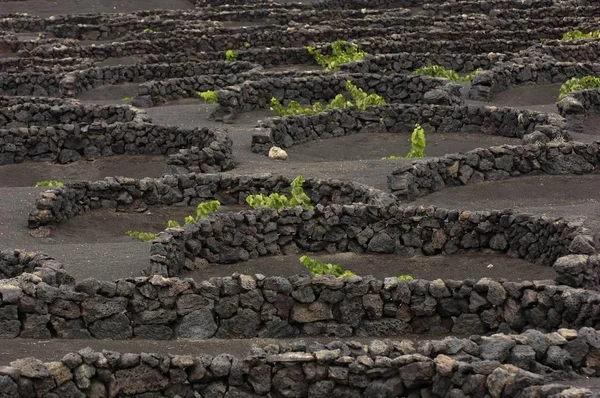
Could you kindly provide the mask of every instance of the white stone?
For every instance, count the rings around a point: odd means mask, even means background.
[[[286,160],[288,156],[286,151],[278,147],[274,146],[270,148],[269,153],[269,158],[277,160]]]

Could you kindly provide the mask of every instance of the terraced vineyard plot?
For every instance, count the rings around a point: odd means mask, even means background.
[[[44,0],[0,1],[0,238],[0,366],[0,397],[449,397],[591,397],[599,395],[600,277],[598,187],[600,91],[594,85],[578,86],[572,82],[595,82],[599,76],[597,4],[583,0],[488,1],[398,0],[244,1],[210,0],[170,2],[48,2]]]

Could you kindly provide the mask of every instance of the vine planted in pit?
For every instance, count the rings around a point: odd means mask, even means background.
[[[387,103],[384,98],[376,94],[368,94],[348,80],[345,85],[345,89],[349,94],[351,98],[349,101],[344,94],[337,94],[329,104],[324,105],[320,102],[317,102],[311,106],[304,107],[295,101],[291,101],[287,106],[283,106],[275,97],[272,98],[270,104],[273,111],[280,117],[294,115],[306,115],[317,114],[326,111],[337,109],[341,109],[354,108],[360,111],[364,111],[368,107],[373,106],[386,105]]]
[[[424,152],[426,145],[426,139],[425,132],[421,125],[417,123],[411,135],[411,149],[405,158],[422,158],[426,157]],[[392,155],[387,157],[383,157],[382,160],[395,160],[404,158],[403,156]]]
[[[341,65],[353,62],[361,61],[363,59],[369,54],[359,49],[357,45],[350,44],[344,40],[337,40],[331,44],[331,55],[324,55],[314,47],[310,46],[306,47],[307,51],[312,55],[319,66],[323,67],[326,71],[337,70]]]
[[[303,185],[305,181],[303,177],[299,175],[290,183],[292,197],[289,198],[285,195],[277,193],[273,193],[269,195],[260,194],[250,195],[246,198],[246,203],[253,208],[264,208],[279,209],[285,207],[295,207],[299,206],[308,209],[312,209],[313,207],[310,202],[310,199],[303,189]]]
[[[183,225],[185,226],[198,221],[219,210],[221,203],[217,200],[210,201],[201,203],[197,206],[195,215],[185,216]],[[159,233],[145,232],[134,230],[127,230],[126,234],[141,241],[146,242],[152,241],[158,237]],[[181,224],[175,220],[167,220],[167,228],[180,228]]]
[[[561,85],[559,92],[559,100],[563,98],[566,95],[572,92],[594,88],[600,88],[600,77],[598,77],[589,75],[581,78],[575,77],[570,79]]]
[[[355,276],[355,274],[348,270],[346,270],[340,265],[330,263],[326,263],[320,260],[314,259],[304,254],[299,260],[308,270],[311,278],[318,275],[329,275],[333,276],[337,278],[343,278],[348,277]]]

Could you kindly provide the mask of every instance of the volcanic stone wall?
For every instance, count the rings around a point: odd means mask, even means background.
[[[392,104],[388,106],[372,107],[362,112],[354,109],[336,110],[314,115],[303,115],[269,119],[261,126],[266,132],[253,137],[252,148],[254,152],[266,152],[272,145],[286,147],[312,140],[329,138],[360,133],[377,132],[385,132],[407,134],[413,130],[415,123],[421,124],[427,133],[466,133],[479,132],[483,134],[522,138],[527,134],[536,131],[542,132],[548,140],[560,137],[569,137],[571,127],[564,119],[543,113],[503,108],[468,105],[447,106],[429,105]],[[429,100],[431,96],[426,95],[424,101]]]
[[[19,163],[25,161],[35,161],[69,163],[83,158],[87,159],[122,154],[136,155],[141,154],[159,154],[166,155],[185,148],[197,147],[205,152],[204,160],[212,172],[223,171],[232,168],[232,143],[230,138],[223,132],[206,128],[187,129],[170,126],[161,126],[143,122],[126,122],[128,123],[96,124],[81,126],[74,124],[63,124],[44,127],[36,126],[25,128],[16,127],[0,130],[3,138],[0,148],[0,164]],[[25,135],[28,139],[22,139]]]
[[[583,61],[584,62],[596,62],[598,58],[600,43],[594,40],[572,41],[566,41],[556,40],[538,44],[530,47],[526,52],[526,54],[536,57],[541,53],[542,54],[550,55],[558,61],[565,62]]]
[[[184,267],[193,268],[195,260],[202,259],[212,263],[234,263],[266,255],[290,254],[300,252],[350,252],[390,253],[409,256],[418,255],[453,254],[489,248],[533,262],[550,265],[559,257],[570,253],[569,249],[579,228],[564,221],[516,214],[510,210],[487,212],[462,212],[455,210],[391,206],[374,208],[367,205],[356,204],[351,206],[318,207],[314,210],[293,209],[277,211],[269,209],[260,209],[234,214],[216,214],[183,229],[168,229],[152,244],[149,274],[177,276]],[[584,245],[588,255],[596,252],[592,242]],[[593,275],[593,268],[589,273],[590,285],[599,278]],[[577,242],[574,247],[575,252],[580,253]]]
[[[87,279],[69,284],[52,283],[48,272],[38,270],[31,274],[25,273],[13,279],[3,280],[0,289],[2,300],[0,304],[0,338],[88,338],[121,340],[135,338],[159,340],[184,339],[285,338],[302,336],[371,337],[395,337],[413,333],[452,333],[460,336],[475,335],[497,332],[514,333],[531,329],[550,331],[562,328],[600,327],[600,316],[595,308],[600,304],[600,296],[597,292],[555,284],[551,281],[499,282],[488,279],[456,281],[439,279],[434,281],[414,280],[408,283],[392,277],[382,281],[370,276],[340,279],[330,276],[295,275],[291,277],[235,275],[231,277],[217,277],[197,282],[191,279],[165,278],[158,275],[106,281]]]
[[[30,252],[22,250],[7,250],[0,250],[0,280],[15,277],[24,273],[31,273],[36,272],[46,281],[54,286],[58,286],[64,283],[72,282],[73,278],[69,276],[62,270],[63,265],[56,261],[52,258],[44,254],[34,252]],[[0,286],[0,291],[5,291],[3,287]]]
[[[252,49],[236,51],[237,59],[243,61],[261,65],[265,67],[282,65],[305,64],[314,64],[314,57],[308,53],[305,47],[281,48]],[[208,52],[197,53],[191,54],[183,52],[179,52],[166,55],[160,54],[150,54],[141,56],[146,63],[173,62],[182,62],[208,60],[222,57],[222,53]]]
[[[567,119],[571,128],[578,132],[583,133],[583,123],[587,115],[600,112],[600,89],[595,89],[579,90],[565,95],[561,100],[557,102],[558,109],[560,114]]]
[[[363,8],[382,9],[405,7],[413,7],[423,5],[424,0],[376,0],[372,1],[368,0],[352,0],[348,1],[342,0],[337,0],[333,1],[322,1],[306,3],[296,3],[293,7],[318,10],[327,9],[359,9]],[[266,4],[262,1],[229,0],[196,0],[196,7],[217,7],[227,5],[240,5],[242,6],[252,4],[263,5]]]
[[[600,141],[588,144],[573,142],[551,142],[544,144],[517,146],[504,145],[485,149],[480,148],[461,154],[452,154],[441,157],[421,160],[399,167],[388,178],[389,187],[391,191],[398,199],[403,201],[415,199],[451,186],[458,186],[492,180],[498,180],[525,175],[540,174],[581,174],[594,172],[600,160]]]
[[[81,70],[65,75],[60,84],[61,96],[74,96],[79,93],[104,85],[111,85],[129,82],[146,82],[152,80],[163,80],[173,78],[191,78],[206,75],[221,75],[224,80],[230,80],[232,76],[236,76],[244,72],[254,69],[259,65],[246,62],[237,62],[216,61],[212,62],[194,62],[180,63],[140,64],[100,67]]]
[[[217,112],[225,112],[236,113],[269,107],[270,100],[274,97],[284,104],[288,103],[293,100],[303,104],[311,104],[318,101],[328,102],[334,98],[337,94],[345,92],[345,83],[349,80],[369,94],[374,93],[380,95],[388,102],[395,102],[414,103],[423,99],[425,93],[436,88],[443,88],[447,90],[449,100],[458,103],[462,101],[460,97],[459,86],[448,84],[448,80],[433,78],[426,76],[412,76],[401,74],[340,74],[313,76],[308,76],[296,78],[291,77],[280,79],[268,78],[247,82],[235,87],[218,90],[217,97],[220,108]]]
[[[0,380],[8,395],[22,397],[65,396],[151,395],[190,397],[196,395],[233,397],[284,396],[324,398],[328,396],[354,398],[366,397],[427,396],[451,397],[506,396],[561,398],[598,397],[588,390],[555,383],[547,383],[547,379],[572,369],[579,372],[585,367],[597,372],[597,331],[585,328],[579,331],[563,330],[559,333],[543,334],[532,330],[520,335],[463,339],[452,337],[441,340],[413,342],[408,340],[396,341],[373,341],[367,345],[352,341],[348,342],[336,341],[326,344],[300,342],[272,344],[265,347],[253,346],[249,357],[241,358],[227,354],[200,356],[121,353],[107,350],[96,352],[89,347],[66,355],[59,361],[45,363],[34,358],[18,359],[3,369]],[[546,377],[530,371],[544,368],[549,373]]]
[[[582,77],[588,75],[596,75],[600,74],[600,64],[587,62],[583,63],[567,62],[559,62],[551,58],[532,60],[530,59],[499,64],[490,70],[478,73],[473,79],[469,95],[470,99],[483,100],[489,100],[493,94],[505,90],[511,86],[526,84],[538,84],[561,83],[573,77]]]
[[[359,62],[341,65],[340,70],[350,73],[404,73],[411,72],[424,66],[433,65],[440,65],[448,69],[454,70],[458,72],[470,72],[478,68],[484,69],[488,69],[495,63],[507,59],[509,56],[502,54],[495,54],[493,58],[488,54],[476,54],[454,53],[450,54],[430,53],[396,53],[372,56],[368,56]]]
[[[512,9],[523,9],[527,10],[534,9],[541,9],[553,6],[553,0],[536,0],[526,3],[516,0],[499,0],[494,2],[466,1],[462,1],[458,3],[448,2],[444,2],[440,4],[423,4],[423,10],[437,15],[445,15],[468,14],[488,14],[495,10]]]
[[[106,124],[136,122],[141,123],[146,122],[150,119],[143,113],[126,105],[118,105],[96,106],[64,102],[61,104],[57,99],[56,104],[48,103],[35,103],[27,102],[10,106],[0,109],[0,129],[8,129],[21,127],[44,126],[50,126],[64,124],[70,124],[77,128],[85,125],[102,123]],[[7,98],[7,102],[12,101]],[[5,102],[0,99],[0,103]]]
[[[247,196],[251,194],[279,192],[289,193],[291,180],[282,176],[263,175],[245,176],[232,176],[224,174],[186,174],[184,175],[167,175],[156,179],[150,178],[138,179],[114,177],[94,182],[67,183],[64,187],[52,189],[42,194],[29,218],[30,227],[53,224],[95,208],[104,207],[126,210],[144,209],[148,206],[159,205],[196,205],[201,202],[216,199],[225,204],[244,204]],[[306,180],[304,187],[312,202],[326,204],[331,203],[348,204],[359,202],[381,205],[390,204],[393,200],[392,196],[377,190],[353,183],[344,183],[334,180]]]
[[[54,73],[36,72],[10,73],[5,72],[0,74],[0,95],[17,96],[52,96],[56,97],[60,95],[59,86],[60,76]]]
[[[64,59],[51,59],[14,57],[15,58],[8,58],[0,59],[0,72],[18,73],[27,72],[49,72],[54,70],[61,71],[68,71],[92,66],[92,61],[83,59],[66,58]]]
[[[138,96],[135,97],[133,104],[140,107],[147,107],[156,106],[169,101],[184,98],[198,98],[198,92],[221,89],[235,84],[239,84],[251,79],[262,79],[264,76],[263,71],[257,70],[258,71],[235,74],[217,74],[168,79],[143,83],[138,86]],[[302,73],[296,72],[289,72],[291,76]]]

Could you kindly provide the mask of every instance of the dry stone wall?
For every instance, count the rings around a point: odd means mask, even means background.
[[[219,108],[215,112],[216,118],[230,117],[245,111],[268,108],[272,97],[285,104],[293,100],[305,105],[314,103],[318,101],[326,103],[332,100],[337,94],[345,92],[345,85],[348,80],[369,94],[373,93],[381,96],[388,102],[414,103],[423,99],[425,93],[434,89],[445,89],[447,100],[453,103],[461,103],[460,86],[451,84],[446,79],[438,79],[425,76],[411,76],[400,74],[348,74],[341,73],[337,74],[299,77],[288,77],[280,79],[270,78],[246,82],[240,85],[216,91]]]
[[[563,328],[598,328],[600,320],[597,308],[600,303],[600,293],[556,284],[550,281],[499,282],[488,279],[472,280],[399,281],[394,277],[378,280],[370,276],[340,279],[330,276],[317,276],[311,280],[307,275],[285,277],[237,275],[229,277],[217,277],[202,281],[155,276],[103,281],[88,279],[66,284],[56,276],[60,273],[44,268],[0,282],[0,337],[5,338],[88,338],[121,340],[135,338],[161,340],[180,338],[186,339],[283,338],[303,336],[368,337],[396,337],[414,333],[452,333],[459,336],[478,335],[497,332],[514,333],[536,328],[534,335]],[[564,353],[563,362],[569,364],[570,356]]]
[[[320,252],[391,253],[404,256],[446,254],[446,255],[490,249],[549,266],[560,257],[571,253],[590,255],[596,252],[594,238],[588,235],[578,225],[550,218],[540,218],[507,210],[487,212],[474,212],[409,206],[401,207],[396,204],[385,207],[358,204],[350,206],[333,205],[326,207],[318,206],[313,210],[291,209],[283,210],[261,209],[229,214],[216,214],[181,229],[167,229],[152,244],[149,274],[177,276],[185,269],[193,269],[204,262],[215,263],[234,263],[268,255],[292,254],[300,252]],[[587,264],[587,260],[579,264],[580,272],[578,285],[594,286],[598,284],[594,263]],[[560,274],[573,272],[570,265],[555,270]]]
[[[545,174],[582,174],[595,172],[600,160],[600,142],[596,142],[587,144],[577,142],[567,143],[557,142],[541,143],[519,146],[504,145],[485,149],[481,148],[461,154],[447,155],[443,157],[420,160],[398,167],[388,178],[389,189],[400,200],[409,201],[443,189],[447,187],[464,185],[478,182],[498,180],[526,175]]]
[[[198,394],[231,398],[245,398],[262,396],[321,397],[363,397],[428,396],[451,397],[506,396],[561,398],[599,397],[586,389],[570,387],[568,383],[544,383],[572,369],[579,372],[590,363],[596,373],[597,332],[588,328],[578,331],[564,330],[559,333],[546,334],[529,332],[522,335],[464,339],[454,338],[414,343],[408,340],[390,341],[375,340],[366,345],[353,341],[348,342],[336,341],[326,344],[300,342],[273,344],[263,347],[253,346],[250,354],[244,358],[227,354],[213,355],[172,355],[123,353],[107,350],[97,352],[88,347],[65,355],[61,360],[45,363],[34,358],[20,359],[1,369],[0,382],[8,395],[24,397],[61,396],[152,395],[191,397]],[[530,366],[534,372],[541,368],[546,369],[546,377],[528,370]]]
[[[534,84],[562,83],[573,77],[582,77],[588,75],[598,75],[600,72],[600,64],[587,62],[583,63],[569,62],[559,62],[552,58],[546,58],[542,59],[531,59],[518,61],[514,60],[508,63],[500,64],[488,71],[483,71],[474,76],[469,93],[469,98],[477,100],[490,100],[493,95],[515,85]]]
[[[137,179],[120,177],[110,178],[94,182],[67,183],[64,187],[56,188],[42,193],[29,217],[30,227],[56,224],[66,219],[90,210],[101,207],[135,210],[157,205],[196,205],[201,202],[216,199],[225,204],[245,204],[246,197],[251,194],[281,192],[289,194],[291,179],[281,176],[275,176],[268,174],[244,176],[233,176],[226,174],[195,174],[168,175],[155,179],[151,178]],[[331,203],[348,204],[359,202],[381,205],[390,204],[393,200],[392,196],[377,190],[353,183],[345,183],[334,180],[308,180],[303,185],[312,202],[326,204]]]
[[[585,119],[588,115],[600,112],[600,89],[589,89],[572,92],[566,95],[557,103],[559,113],[567,120],[570,126],[576,131],[580,133],[585,133],[583,123]]]
[[[439,65],[458,72],[471,72],[479,68],[484,69],[488,69],[495,63],[508,59],[511,56],[502,54],[496,54],[492,57],[488,54],[448,53],[449,54],[437,53],[395,53],[372,56],[369,56],[359,62],[341,65],[340,70],[350,73],[410,73],[421,67],[431,65]]]
[[[360,133],[381,132],[408,134],[414,129],[415,123],[419,123],[427,134],[438,134],[478,132],[483,134],[522,138],[534,132],[543,136],[538,139],[549,140],[561,137],[568,139],[571,127],[564,119],[547,114],[530,111],[471,105],[442,106],[436,105],[391,104],[390,106],[371,107],[365,111],[358,111],[354,109],[336,110],[309,116],[304,115],[269,119],[262,124],[264,132],[253,135],[252,152],[267,152],[271,146],[288,147],[311,140],[324,139]],[[424,96],[423,102],[444,100],[443,94],[435,90]]]
[[[126,105],[118,105],[96,106],[65,102],[61,103],[58,99],[54,105],[51,100],[45,103],[36,103],[26,102],[9,106],[0,110],[0,129],[7,129],[23,127],[44,126],[44,127],[65,124],[69,124],[79,127],[96,123],[102,123],[106,124],[136,122],[141,123],[148,122],[149,118],[144,113]]]
[[[226,81],[239,74],[256,68],[258,65],[246,62],[238,62],[232,63],[224,61],[214,62],[189,62],[179,64],[175,63],[141,64],[101,67],[86,69],[67,74],[60,80],[60,91],[62,96],[72,97],[78,94],[103,85],[111,85],[125,83],[141,83],[156,80],[163,80],[175,78],[185,78],[204,77],[204,75],[220,75]]]
[[[0,129],[2,136],[0,148],[0,164],[20,163],[26,161],[35,161],[67,163],[79,160],[123,154],[134,155],[144,154],[163,155],[174,153],[181,149],[196,147],[204,152],[205,170],[213,172],[227,170],[233,167],[232,152],[232,142],[228,135],[220,130],[205,128],[186,129],[172,126],[163,126],[142,122],[127,122],[108,124],[94,124],[83,126],[75,124],[63,124],[44,127],[40,126]]]

